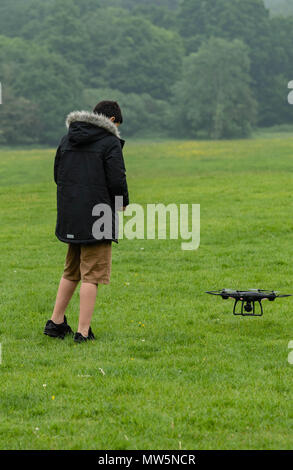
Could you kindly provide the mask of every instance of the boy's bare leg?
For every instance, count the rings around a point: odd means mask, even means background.
[[[85,337],[87,337],[94,309],[96,299],[97,291],[97,285],[90,283],[82,283],[80,290],[80,312],[78,330],[76,330]]]
[[[54,310],[51,319],[55,324],[60,324],[64,322],[64,315],[65,311],[74,292],[78,284],[78,281],[71,281],[66,279],[62,276],[59,286],[58,290]]]

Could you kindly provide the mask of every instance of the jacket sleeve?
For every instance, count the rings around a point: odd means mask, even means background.
[[[60,145],[59,144],[56,154],[54,164],[54,180],[57,185],[58,170],[58,167],[61,155]]]
[[[104,159],[105,165],[105,172],[107,181],[107,185],[110,193],[111,198],[115,198],[117,196],[123,196],[123,206],[127,206],[129,204],[129,200],[128,187],[126,177],[126,170],[122,150],[120,141],[116,137],[112,139],[105,153]]]

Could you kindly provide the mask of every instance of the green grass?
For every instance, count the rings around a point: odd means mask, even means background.
[[[252,136],[252,137],[257,138],[291,138],[293,137],[293,125],[291,124],[279,124],[281,125],[270,126],[272,127],[261,128],[257,128],[253,131]]]
[[[291,449],[293,445],[293,420],[292,367],[288,362],[288,342],[293,339],[292,298],[264,303],[265,313],[263,318],[241,318],[232,316],[232,303],[205,294],[205,290],[225,287],[278,289],[293,293],[293,223],[292,214],[293,192],[293,140],[289,138],[266,138],[215,142],[177,141],[153,142],[127,140],[124,149],[131,203],[201,203],[201,245],[197,251],[181,251],[179,240],[123,240],[113,247],[112,284],[100,288],[92,326],[97,338],[96,342],[75,346],[72,339],[56,340],[42,335],[44,324],[51,314],[67,247],[55,238],[55,185],[52,180],[54,150],[1,150],[0,161],[1,247],[1,273],[0,282],[2,363],[0,367],[0,449]],[[69,323],[76,330],[79,300],[77,291],[68,310]]]

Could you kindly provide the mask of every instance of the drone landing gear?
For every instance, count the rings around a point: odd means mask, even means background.
[[[242,299],[235,299],[234,307],[233,310],[233,314],[235,315],[250,316],[262,316],[263,314],[263,309],[262,304],[260,300],[253,301],[249,301]],[[241,312],[239,313],[236,312],[236,307],[239,301],[240,303],[241,301]],[[255,305],[256,301],[258,303],[260,308],[259,311],[261,313],[256,313]]]

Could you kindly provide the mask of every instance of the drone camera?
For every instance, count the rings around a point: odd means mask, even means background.
[[[247,302],[245,306],[244,305],[244,310],[249,313],[250,312],[253,310],[252,306],[250,302]]]

